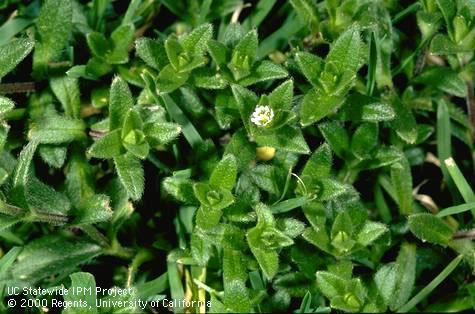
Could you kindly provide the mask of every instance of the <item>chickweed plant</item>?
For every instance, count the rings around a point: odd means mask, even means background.
[[[0,10],[0,313],[208,313],[450,312],[475,311],[475,225],[474,163],[475,113],[475,2],[471,0],[93,0],[2,0]]]

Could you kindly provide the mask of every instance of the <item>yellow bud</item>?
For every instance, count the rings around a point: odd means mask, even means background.
[[[268,161],[274,158],[276,150],[274,147],[265,146],[263,147],[257,147],[256,150],[256,156],[258,160],[264,161]]]

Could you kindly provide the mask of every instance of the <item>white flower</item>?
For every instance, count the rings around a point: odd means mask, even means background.
[[[274,116],[274,113],[272,109],[268,106],[261,106],[257,105],[255,109],[251,116],[251,120],[255,125],[260,126],[265,126],[271,122]]]

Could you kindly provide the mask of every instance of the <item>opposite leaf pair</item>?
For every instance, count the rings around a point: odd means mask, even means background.
[[[238,84],[242,86],[247,86],[255,84],[262,81],[284,78],[288,75],[286,70],[282,67],[269,61],[257,61],[258,43],[258,38],[256,30],[252,30],[243,35],[243,30],[241,25],[237,24],[231,24],[225,33],[223,42],[210,39],[207,45],[208,50],[216,66],[216,70],[210,69],[199,70],[194,78],[194,84],[198,87],[209,89],[223,89],[232,84]]]
[[[180,134],[181,130],[179,125],[164,121],[164,111],[161,107],[145,109],[135,106],[131,92],[125,81],[118,77],[112,83],[110,93],[109,118],[96,125],[94,132],[101,135],[89,149],[88,154],[92,157],[109,159],[113,158],[119,177],[133,199],[137,200],[143,192],[143,170],[138,159],[147,158],[151,147],[156,148],[166,144],[174,139]]]
[[[206,63],[205,55],[207,42],[212,37],[213,29],[211,24],[204,24],[188,34],[179,37],[172,35],[164,42],[160,40],[154,40],[146,38],[141,39],[136,42],[137,55],[149,66],[155,70],[159,71],[158,75],[154,75],[151,71],[145,71],[142,76],[146,84],[153,94],[159,94],[170,93],[186,83],[190,77],[192,71]]]
[[[292,105],[293,99],[293,81],[289,80],[280,85],[271,93],[267,95],[262,95],[260,98],[249,90],[239,85],[232,85],[233,92],[241,118],[251,140],[255,141],[259,146],[268,146],[291,152],[302,154],[309,154],[309,149],[302,134],[301,130],[294,125],[296,115],[293,111]],[[269,112],[265,125],[261,124],[262,117],[258,116],[263,114],[258,112],[262,109]],[[256,124],[256,119],[260,120]]]

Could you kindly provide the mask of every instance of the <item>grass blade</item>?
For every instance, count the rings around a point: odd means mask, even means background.
[[[178,270],[177,263],[169,260],[167,263],[167,270],[170,292],[172,299],[178,301],[185,300],[185,295],[182,281]],[[174,310],[175,313],[181,313],[185,310],[181,307],[175,307]]]
[[[270,53],[282,47],[281,43],[283,42],[287,43],[289,38],[290,38],[298,32],[305,26],[303,22],[297,17],[295,12],[291,12],[285,21],[283,25],[277,30],[265,39],[259,44],[258,55],[259,60],[264,57]]]
[[[454,206],[449,207],[442,210],[435,216],[439,217],[443,217],[456,214],[462,213],[466,211],[471,210],[473,211],[475,208],[475,202],[470,202],[465,204]]]
[[[464,255],[459,255],[449,263],[445,269],[438,275],[427,285],[417,294],[397,311],[399,313],[405,313],[412,310],[415,306],[431,293],[438,285],[448,277],[461,261]]]
[[[161,96],[166,108],[172,119],[176,122],[181,125],[183,134],[186,139],[190,145],[194,148],[203,142],[203,140],[199,133],[178,105],[174,101],[170,96],[166,94]]]
[[[469,184],[456,164],[452,157],[444,160],[444,163],[448,172],[460,193],[465,201],[466,202],[471,202],[475,201],[475,195]],[[472,216],[475,216],[475,209],[472,209]]]
[[[374,30],[371,34],[370,46],[369,59],[367,80],[367,93],[370,97],[372,95],[374,90],[377,64],[378,47],[378,43],[375,34]]]
[[[299,197],[290,199],[283,201],[271,206],[270,208],[271,210],[274,214],[278,213],[282,213],[290,211],[296,208],[300,207],[309,201],[309,198],[306,196],[301,196],[303,197]]]

